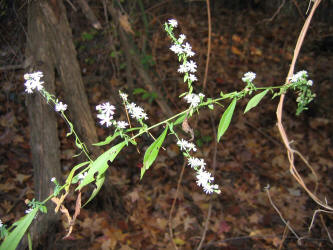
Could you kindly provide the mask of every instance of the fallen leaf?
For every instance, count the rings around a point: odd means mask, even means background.
[[[17,175],[16,173],[16,177],[15,180],[19,182],[21,184],[27,180],[32,176],[30,175],[26,175],[18,173]]]

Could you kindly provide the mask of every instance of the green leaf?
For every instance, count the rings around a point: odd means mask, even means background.
[[[103,174],[97,177],[96,182],[96,187],[93,191],[89,199],[88,200],[82,207],[86,206],[98,193],[100,190],[105,180],[105,173],[103,173]]]
[[[120,135],[120,132],[118,132],[114,133],[112,136],[108,136],[104,141],[102,141],[91,145],[98,146],[102,146],[106,145],[110,143],[117,137]]]
[[[249,111],[251,109],[258,105],[259,103],[262,99],[267,93],[269,90],[270,89],[266,89],[266,90],[252,97],[248,103],[244,112],[245,113]]]
[[[142,88],[135,88],[133,91],[133,93],[134,95],[148,92]]]
[[[150,97],[151,95],[151,94],[147,92],[148,93],[144,93],[142,96],[143,101],[144,100]]]
[[[230,105],[228,107],[223,114],[220,121],[218,128],[217,136],[217,140],[219,143],[219,141],[222,136],[226,131],[230,124],[236,104],[237,100],[238,99],[234,98]]]
[[[164,141],[165,138],[168,130],[168,124],[165,129],[161,135],[152,143],[146,151],[144,157],[143,163],[143,167],[141,169],[141,174],[140,178],[141,180],[144,174],[149,168],[155,160],[159,152],[161,146]]]
[[[184,114],[180,116],[174,123],[174,125],[177,125],[182,123],[186,117],[187,114]]]
[[[26,231],[32,222],[38,211],[38,207],[37,207],[33,209],[33,210],[18,221],[12,225],[17,227],[14,230],[10,232],[3,242],[0,247],[0,250],[15,250]]]
[[[96,159],[91,165],[91,167],[88,172],[86,177],[82,180],[80,184],[76,189],[77,190],[81,189],[84,185],[85,186],[94,181],[94,176],[97,171],[99,175],[101,175],[107,170],[108,166],[107,162],[110,160],[112,162],[124,146],[127,144],[126,141],[124,141],[114,146],[105,152]]]
[[[88,164],[89,163],[91,162],[89,161],[85,161],[87,162],[83,162],[79,164],[74,167],[73,167],[68,176],[65,183],[66,183],[66,187],[65,188],[66,192],[68,192],[70,184],[72,183],[72,179],[76,170]]]

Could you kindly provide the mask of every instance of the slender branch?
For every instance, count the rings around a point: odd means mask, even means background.
[[[170,210],[168,222],[169,226],[169,234],[171,241],[173,245],[176,250],[178,249],[173,239],[172,221],[172,216],[175,206],[179,190],[180,186],[183,176],[186,164],[186,161],[184,161],[180,175],[178,180],[177,187],[175,195],[175,199],[174,197],[173,202]]]
[[[206,0],[207,9],[208,25],[208,39],[207,52],[207,56],[205,69],[205,73],[203,83],[203,90],[205,90],[207,81],[209,65],[211,49],[211,31],[212,33],[211,26],[211,16],[210,5],[210,1],[208,0]]]
[[[284,219],[283,216],[279,210],[273,202],[270,195],[269,190],[269,184],[266,188],[265,186],[265,190],[269,200],[272,206],[279,215],[281,219],[292,233],[293,233],[298,240],[301,238],[297,235],[297,234],[292,228],[289,224],[289,222]]]
[[[296,180],[316,203],[322,207],[330,211],[333,211],[333,207],[330,206],[326,203],[322,201],[312,192],[308,188],[305,183],[303,179],[298,172],[294,164],[294,156],[295,150],[291,148],[289,139],[282,123],[282,118],[283,106],[285,95],[286,94],[282,94],[276,111],[277,121],[277,125],[283,142],[287,151],[287,154],[290,165],[289,168],[291,174]],[[320,5],[321,0],[316,0],[311,10],[311,11],[304,24],[296,44],[292,61],[286,80],[286,84],[289,84],[289,80],[293,75],[295,65],[302,45],[307,31],[309,27],[312,18],[316,9]],[[303,156],[301,159],[305,159]]]
[[[202,248],[206,235],[208,229],[209,221],[211,217],[212,205],[212,196],[210,196],[210,198],[208,212],[205,222],[204,229],[202,235],[201,240],[198,247],[197,246],[197,250],[199,250]],[[217,137],[216,129],[213,117],[211,113],[210,114],[210,118],[213,130],[215,140],[214,141],[214,148],[212,168],[212,172],[213,174],[215,173],[216,165],[217,149],[217,145],[218,143],[216,139]]]

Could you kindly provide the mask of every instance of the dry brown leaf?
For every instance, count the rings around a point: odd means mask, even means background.
[[[241,43],[242,41],[241,37],[235,34],[233,35],[232,36],[232,41],[236,43]]]
[[[134,35],[134,33],[132,29],[128,19],[128,15],[124,14],[120,14],[119,17],[119,22],[121,26],[127,33],[132,33],[130,34]]]
[[[243,56],[243,54],[237,47],[233,46],[231,48],[232,53],[239,56]]]
[[[60,207],[60,211],[66,216],[69,226],[70,224],[67,235],[64,237],[63,237],[64,239],[69,237],[73,229],[72,220],[72,219],[69,213],[67,208],[63,205],[61,199],[57,198],[58,197],[54,197],[50,199],[53,201],[56,205],[57,203],[57,208],[58,206]]]
[[[16,173],[16,177],[15,180],[19,182],[21,184],[27,180],[32,176],[30,175],[26,175],[18,173],[17,175]]]

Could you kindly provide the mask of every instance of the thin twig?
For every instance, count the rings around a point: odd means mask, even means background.
[[[290,165],[289,168],[291,174],[296,180],[316,203],[322,207],[330,211],[333,211],[333,207],[330,206],[326,203],[322,201],[312,192],[308,188],[304,182],[302,178],[298,172],[294,164],[294,155],[295,153],[299,155],[295,150],[291,148],[290,143],[282,122],[282,116],[283,106],[285,95],[286,94],[282,94],[276,111],[277,119],[277,125],[284,144],[287,151],[287,154]],[[293,75],[295,65],[302,45],[307,31],[309,27],[312,18],[316,9],[320,5],[321,0],[317,0],[314,4],[309,15],[306,20],[301,31],[295,47],[294,53],[291,65],[286,80],[286,84],[288,84],[290,79]],[[306,158],[301,157],[302,160]]]
[[[207,9],[208,23],[208,39],[207,52],[207,56],[205,69],[205,73],[203,83],[203,91],[205,90],[207,81],[209,65],[211,49],[211,18],[210,5],[210,1],[208,0],[206,0]]]
[[[310,225],[308,229],[309,232],[314,224],[315,218],[317,214],[317,213],[321,212],[333,214],[333,212],[321,209],[317,209],[317,211],[316,209],[312,217],[312,219]]]
[[[330,233],[324,221],[322,214],[320,214],[320,218],[323,226],[326,231],[326,232],[331,243],[332,245],[333,243],[333,241]]]
[[[185,171],[186,161],[184,161],[180,175],[178,180],[177,187],[174,200],[173,201],[170,211],[169,216],[168,222],[169,226],[169,234],[171,241],[173,245],[176,250],[178,249],[173,239],[172,221],[172,216],[175,206],[175,205],[177,198],[180,186],[183,177],[184,169]]]
[[[282,236],[281,243],[279,249],[280,250],[282,249],[283,245],[284,242],[287,236],[289,231],[288,232],[288,228],[286,225]]]
[[[273,14],[271,18],[264,19],[264,22],[272,22],[277,15],[278,15],[285,4],[285,0],[283,0],[283,1],[274,14]]]
[[[201,240],[198,247],[197,246],[197,250],[199,250],[202,248],[206,235],[208,229],[209,221],[211,217],[212,205],[212,194],[210,197],[208,212],[205,222],[204,229],[202,235]],[[215,172],[216,166],[217,148],[217,143],[218,143],[216,139],[217,137],[216,129],[212,113],[210,113],[210,118],[214,135],[215,140],[214,141],[214,149],[212,167],[212,174],[216,173]]]
[[[290,223],[286,221],[283,217],[283,216],[279,210],[273,202],[270,195],[269,190],[269,184],[266,188],[265,186],[265,190],[269,200],[272,206],[279,215],[281,219],[288,228],[295,236],[299,241],[300,237],[297,234],[292,228],[289,224]]]

